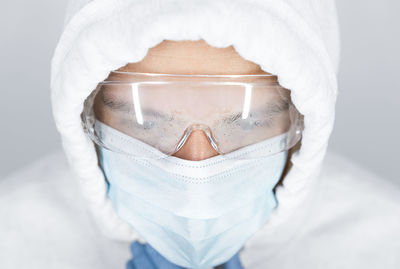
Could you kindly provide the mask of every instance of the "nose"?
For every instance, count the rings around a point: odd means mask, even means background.
[[[206,159],[218,155],[218,152],[213,148],[208,139],[205,133],[201,130],[193,130],[183,146],[175,153],[174,152],[173,156],[183,159],[187,160],[198,161]]]

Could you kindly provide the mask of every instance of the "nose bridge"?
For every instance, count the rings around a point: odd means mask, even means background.
[[[193,124],[187,128],[181,140],[178,145],[178,150],[173,156],[188,160],[192,160],[197,161],[202,160],[218,155],[217,149],[217,145],[212,137],[210,128],[208,126],[200,124]]]

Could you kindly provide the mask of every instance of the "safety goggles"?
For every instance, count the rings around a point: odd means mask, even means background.
[[[99,83],[97,87],[85,101],[82,116],[84,128],[91,139],[98,145],[110,150],[133,156],[139,158],[145,156],[141,152],[114,142],[99,127],[106,126],[115,133],[119,134],[120,139],[132,140],[146,147],[159,151],[165,156],[170,156],[176,153],[184,146],[191,134],[195,131],[202,131],[212,147],[219,155],[230,156],[232,152],[251,146],[255,149],[264,142],[279,137],[279,145],[273,147],[269,150],[261,150],[252,157],[263,157],[290,149],[300,140],[303,127],[303,118],[290,100],[290,91],[280,86],[276,76],[267,74],[253,75],[185,75],[121,72],[113,71],[106,81]]]

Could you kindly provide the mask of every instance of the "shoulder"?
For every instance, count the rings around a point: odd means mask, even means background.
[[[0,200],[9,199],[17,196],[22,199],[22,195],[26,195],[24,199],[15,201],[17,203],[22,203],[26,204],[24,200],[30,198],[47,199],[48,196],[39,195],[45,192],[50,193],[50,188],[54,193],[60,190],[54,187],[62,184],[66,187],[73,188],[74,184],[67,184],[73,177],[69,169],[65,158],[62,152],[55,152],[40,159],[14,172],[7,177],[0,180]]]
[[[320,175],[321,185],[325,190],[326,193],[334,196],[337,201],[340,197],[347,198],[349,205],[368,207],[388,207],[388,209],[400,210],[400,179],[395,181],[376,174],[354,161],[342,155],[332,152],[328,152]]]
[[[365,238],[371,237],[375,235],[382,239],[386,237],[396,238],[400,248],[400,231],[398,228],[400,224],[400,181],[394,181],[378,175],[344,156],[331,152],[327,156],[323,167],[321,173],[317,197],[320,204],[316,206],[318,213],[328,221],[339,220],[342,228],[352,224],[361,232],[366,233]]]
[[[46,225],[50,225],[54,220],[58,220],[62,211],[67,210],[73,210],[82,200],[72,174],[68,167],[66,160],[61,152],[57,152],[44,157],[25,167],[15,172],[6,178],[0,181],[0,213],[8,217],[6,221],[16,225],[8,228],[13,230],[17,225],[20,230],[29,225],[33,225],[39,229],[45,228]],[[82,214],[84,212],[78,211]]]
[[[318,184],[316,196],[308,221],[309,225],[303,238],[303,243],[320,255],[322,259],[326,261],[338,258],[346,260],[341,262],[337,261],[341,268],[357,268],[362,266],[366,268],[398,268],[400,261],[398,254],[400,250],[400,189],[399,182],[391,181],[375,174],[351,160],[338,154],[331,152],[327,154]]]
[[[36,268],[102,268],[111,267],[116,264],[107,264],[107,259],[98,257],[99,253],[108,247],[119,248],[118,243],[110,242],[99,233],[85,207],[85,203],[72,173],[62,152],[58,152],[47,156],[12,174],[8,177],[0,180],[0,268],[27,268],[32,266]],[[123,255],[127,256],[128,246],[126,251],[120,251]],[[125,261],[125,257],[120,260],[122,266]]]

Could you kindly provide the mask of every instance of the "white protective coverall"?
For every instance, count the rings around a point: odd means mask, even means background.
[[[239,254],[245,268],[259,269],[270,268],[364,268],[400,268],[400,192],[395,186],[357,166],[346,158],[330,153],[325,156],[329,137],[333,127],[337,85],[336,77],[339,59],[339,34],[334,0],[91,0],[75,0],[69,5],[64,30],[53,57],[51,82],[53,111],[57,127],[62,137],[64,152],[51,155],[0,181],[0,268],[123,268],[130,257],[129,243],[139,238],[133,229],[117,216],[106,194],[106,183],[98,163],[94,145],[84,134],[80,118],[84,100],[100,81],[104,80],[110,72],[132,62],[137,62],[144,58],[148,49],[165,40],[203,40],[215,47],[226,47],[232,45],[242,57],[258,64],[267,72],[277,75],[282,86],[292,90],[292,100],[305,119],[305,127],[300,150],[290,159],[293,165],[276,192],[278,205],[266,225],[251,238]]]

